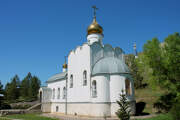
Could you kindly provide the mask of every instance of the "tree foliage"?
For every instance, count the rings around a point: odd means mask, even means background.
[[[173,119],[174,120],[180,120],[180,100],[178,100],[177,103],[175,103],[170,111],[171,115]]]
[[[36,99],[37,97],[40,86],[40,81],[38,77],[34,76],[33,76],[30,82],[30,84],[28,92],[30,98],[32,98]]]
[[[126,96],[123,90],[122,89],[122,93],[120,95],[120,100],[118,101],[116,101],[119,106],[119,108],[117,112],[116,113],[116,114],[120,120],[129,120],[130,118],[130,111],[131,113],[130,108],[130,104],[127,100]]]
[[[168,105],[171,107],[172,103],[178,101],[176,100],[180,99],[180,36],[178,33],[174,33],[176,34],[170,35],[161,43],[157,38],[155,38],[150,41],[150,40],[145,44],[143,48],[143,52],[144,58],[141,62],[146,65],[149,69],[149,72],[147,72],[150,79],[149,82],[152,85],[158,86],[167,91],[165,95],[160,97],[158,101],[155,105],[160,107],[162,108],[167,106],[168,110],[170,109]],[[171,100],[167,97],[166,96],[168,95],[171,94],[175,95]],[[165,106],[162,105],[164,104]]]
[[[32,77],[31,73],[29,72],[26,77],[22,80],[21,84],[21,88],[20,92],[22,97],[26,99],[29,97],[29,92],[30,84]]]
[[[126,55],[126,60],[125,60],[127,65],[129,66],[131,73],[134,79],[134,85],[136,89],[141,88],[142,88],[144,83],[143,82],[143,77],[140,72],[139,69],[138,65],[137,64],[138,62],[133,54],[128,54],[130,55]]]
[[[0,94],[3,94],[4,93],[3,86],[1,82],[1,79],[0,82]]]
[[[36,100],[37,99],[38,91],[40,87],[41,83],[38,77],[36,76],[32,76],[30,72],[29,72],[25,78],[21,81],[20,80],[18,76],[19,75],[16,75],[12,78],[10,83],[7,83],[5,87],[5,97],[6,101],[10,102],[23,101],[25,100],[26,101]]]
[[[19,92],[19,87],[20,81],[18,75],[15,75],[11,80],[11,81],[9,84],[8,82],[5,88],[5,98],[9,100],[10,101],[12,101],[18,99],[19,95],[20,95]]]
[[[2,96],[4,92],[3,88],[3,84],[2,86],[1,82],[0,80],[0,95],[1,93],[0,98],[0,110],[2,105],[3,100],[3,96]]]
[[[178,33],[174,33],[176,34],[170,35],[168,36],[163,43],[160,43],[158,39],[156,38],[151,41],[148,41],[144,46],[144,54],[147,59],[146,58],[146,62],[148,65],[152,70],[152,75],[154,78],[152,81],[156,83],[156,85],[157,85],[171,92],[175,92],[179,93],[180,91],[180,50],[180,37]]]

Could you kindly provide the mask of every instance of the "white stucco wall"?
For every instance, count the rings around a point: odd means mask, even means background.
[[[125,90],[125,80],[124,82],[125,78],[126,77],[122,76],[116,74],[114,75],[110,75],[110,96],[111,102],[117,102],[115,101],[119,100],[119,94],[120,94],[122,89]]]
[[[39,91],[39,100],[40,98],[42,103],[50,102],[51,100],[51,95],[52,95],[51,91],[52,93],[51,89],[44,87],[45,88],[40,88]]]
[[[65,102],[65,99],[63,99],[63,89],[66,85],[66,80],[64,79],[62,80],[50,83],[49,82],[47,87],[50,88],[51,88],[52,92],[51,97],[51,102]],[[60,99],[57,98],[58,90],[59,87],[60,89]],[[53,99],[53,94],[52,96],[53,92],[53,89],[55,89],[55,99]]]
[[[51,103],[49,102],[45,102],[47,103],[42,103],[41,108],[42,112],[48,113],[51,112]]]
[[[90,100],[90,66],[90,48],[88,44],[83,44],[83,45],[78,47],[73,51],[71,51],[68,57],[68,101],[71,102],[89,102]],[[87,72],[87,85],[85,86],[83,86],[83,73],[85,69]],[[70,88],[70,76],[73,75],[73,88]]]
[[[110,109],[111,111],[111,106],[110,104],[102,103],[68,103],[67,106],[67,114],[75,115],[76,112],[77,115],[81,115],[96,116],[102,116],[107,115],[105,116],[110,116],[111,114]],[[65,113],[65,104],[63,103],[52,103],[52,106],[51,107],[52,111],[50,112],[56,112],[56,108],[58,105],[59,109],[57,112],[58,113]]]
[[[97,90],[97,97],[91,98],[91,102],[110,102],[110,86],[109,81],[110,83],[109,76],[110,75],[105,74],[103,75],[95,76],[91,78],[91,82],[92,84],[93,80],[96,80]]]

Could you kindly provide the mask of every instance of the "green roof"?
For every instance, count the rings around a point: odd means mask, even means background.
[[[130,73],[130,72],[127,66],[124,61],[121,60],[117,58],[113,57],[108,57],[106,58],[101,59],[93,66],[92,75],[93,75],[105,73],[111,74],[116,73]]]
[[[46,83],[54,82],[60,80],[65,79],[67,72],[61,72],[63,73],[59,73],[54,75],[47,80]]]

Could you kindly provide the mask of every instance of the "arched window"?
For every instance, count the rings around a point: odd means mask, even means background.
[[[125,80],[125,85],[126,89],[125,92],[126,90],[126,95],[129,96],[132,94],[130,82],[130,80],[128,79]]]
[[[86,86],[87,84],[87,74],[86,69],[83,73],[83,86]]]
[[[56,112],[60,111],[59,110],[59,107],[57,105],[56,107]]]
[[[53,88],[53,96],[52,96],[54,100],[55,98],[55,88]]]
[[[70,88],[73,88],[73,75],[71,75],[70,78]]]
[[[93,80],[92,85],[92,97],[97,97],[97,85],[95,80]]]
[[[60,99],[60,88],[58,88],[58,93],[57,91],[58,95],[57,93],[57,99]]]
[[[63,99],[67,98],[66,97],[66,87],[64,87],[63,90]]]

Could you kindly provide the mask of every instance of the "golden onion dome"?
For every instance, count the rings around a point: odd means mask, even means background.
[[[65,62],[63,65],[63,68],[67,68],[67,64]]]
[[[87,31],[88,36],[89,34],[96,33],[103,34],[103,28],[97,23],[96,18],[95,16],[92,23],[92,24],[89,25]]]

